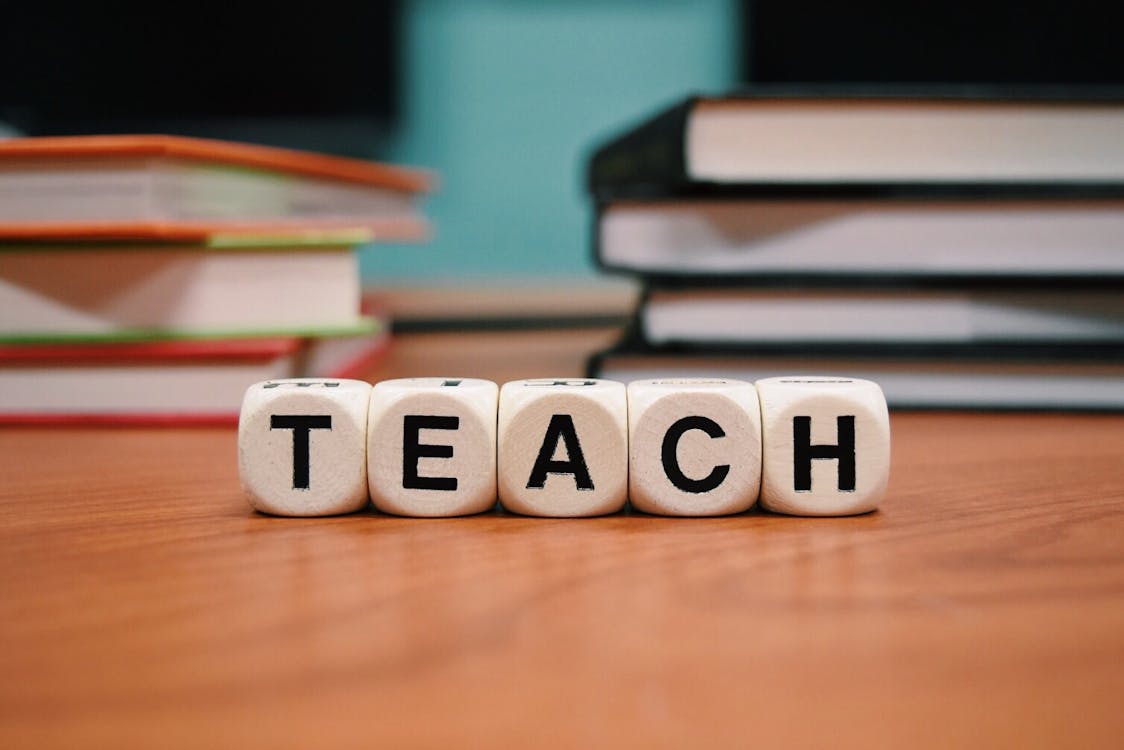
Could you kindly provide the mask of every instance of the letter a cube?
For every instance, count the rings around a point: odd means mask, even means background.
[[[737,513],[747,510],[757,501],[761,475],[761,423],[757,391],[750,382],[716,379],[668,379],[631,382],[628,386],[629,438],[630,463],[629,494],[633,507],[643,512],[675,516],[708,516]]]
[[[621,510],[627,499],[628,449],[626,392],[623,383],[593,379],[535,379],[505,383],[500,392],[498,431],[499,498],[506,510],[532,516],[574,517],[608,514]]]
[[[367,382],[339,379],[286,379],[260,382],[248,388],[243,399],[239,421],[238,440],[240,482],[251,506],[264,513],[286,516],[323,516],[352,512],[365,507],[368,501],[366,470],[366,434],[368,401],[371,387]]]
[[[383,512],[406,516],[439,517],[479,513],[493,508],[496,502],[496,435],[498,388],[491,380],[431,377],[387,380],[373,386],[368,415],[368,484],[374,506]]]
[[[863,513],[875,509],[885,494],[890,469],[890,431],[887,405],[880,387],[871,381],[848,378],[794,376],[764,379],[756,382],[762,412],[763,458],[761,504],[766,509],[787,514],[809,516],[836,516]]]

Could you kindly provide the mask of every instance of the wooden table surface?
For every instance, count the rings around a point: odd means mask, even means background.
[[[856,518],[798,519],[756,513],[719,519],[668,519],[632,514],[581,520],[530,519],[495,513],[462,519],[412,520],[367,513],[328,519],[278,519],[252,513],[239,494],[234,429],[6,429],[0,441],[0,747],[590,747],[999,747],[1121,747],[1124,729],[1124,416],[895,413],[890,495],[880,512]],[[404,336],[374,378],[411,374],[469,374],[501,378],[578,373],[580,354],[599,345],[604,332]]]

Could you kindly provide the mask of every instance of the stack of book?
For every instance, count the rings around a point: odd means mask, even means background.
[[[364,314],[355,245],[373,240],[419,240],[429,232],[418,201],[431,182],[426,173],[362,161],[244,144],[164,136],[95,136],[17,139],[0,142],[0,422],[211,422],[236,420],[243,391],[249,383],[266,378],[314,376],[344,377],[358,373],[387,346],[387,322],[377,314]]]
[[[595,261],[606,271],[635,275],[646,285],[630,331],[618,345],[592,357],[590,374],[626,380],[644,377],[710,375],[754,379],[778,374],[825,373],[871,378],[882,384],[891,405],[913,407],[1124,409],[1124,100],[1087,92],[1081,99],[1052,92],[960,92],[922,98],[871,94],[823,97],[806,92],[759,91],[718,98],[692,98],[599,147],[590,161],[590,188],[597,206],[594,240]]]

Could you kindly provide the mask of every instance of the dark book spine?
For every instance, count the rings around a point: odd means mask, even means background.
[[[648,347],[641,332],[640,312],[646,304],[650,293],[650,289],[646,287],[641,290],[639,299],[628,324],[624,328],[618,340],[608,348],[595,352],[587,358],[585,370],[586,377],[593,378],[598,378],[603,371],[606,360],[618,354],[627,354],[640,349],[644,349]]]
[[[586,378],[596,379],[600,378],[601,374],[604,370],[604,362],[610,351],[598,351],[588,357],[586,363],[584,372]]]
[[[1067,273],[1059,272],[1030,274],[1017,271],[987,274],[967,273],[948,273],[928,270],[902,273],[786,271],[768,271],[748,273],[712,273],[649,271],[641,269],[627,269],[601,264],[602,268],[615,274],[625,274],[639,279],[651,288],[667,291],[679,291],[691,289],[740,290],[828,290],[845,291],[868,290],[893,291],[937,291],[941,290],[990,291],[1053,291],[1067,289],[1078,291],[1116,291],[1124,284],[1124,276],[1118,273]]]
[[[746,182],[716,183],[690,180],[685,175],[676,180],[662,183],[651,181],[632,183],[623,181],[604,185],[594,191],[594,198],[604,205],[613,201],[643,200],[648,201],[715,200],[742,201],[771,200],[805,200],[913,202],[972,201],[1032,201],[1117,200],[1124,197],[1124,181],[1024,181],[914,182]]]
[[[687,122],[696,99],[692,98],[673,107],[596,149],[589,162],[588,187],[594,196],[624,189],[631,195],[666,195],[670,186],[686,185],[688,181],[685,156],[685,135]]]

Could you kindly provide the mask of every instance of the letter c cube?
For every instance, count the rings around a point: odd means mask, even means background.
[[[708,516],[737,513],[749,509],[758,499],[761,473],[761,423],[757,393],[752,383],[722,379],[664,379],[631,382],[628,387],[630,447],[629,495],[634,508],[649,513],[677,516]]]

